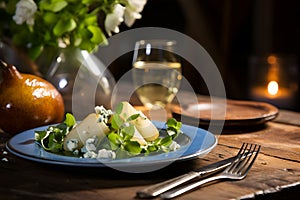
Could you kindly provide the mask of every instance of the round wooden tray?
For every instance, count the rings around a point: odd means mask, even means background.
[[[279,112],[277,108],[270,104],[262,102],[248,101],[227,100],[225,104],[223,103],[218,103],[212,104],[210,101],[206,100],[200,103],[196,104],[190,104],[185,106],[175,105],[172,106],[172,113],[175,118],[182,117],[195,121],[195,120],[199,121],[199,125],[208,125],[211,123],[217,124],[223,122],[224,122],[224,126],[249,126],[262,124],[268,121],[272,120],[276,118]],[[226,111],[225,118],[224,115],[224,111]],[[226,109],[223,108],[226,106]],[[214,112],[214,115],[211,114]],[[218,116],[218,112],[220,113]]]

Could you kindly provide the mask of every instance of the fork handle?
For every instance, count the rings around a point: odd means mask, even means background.
[[[220,175],[210,177],[196,182],[190,184],[186,186],[183,186],[179,188],[169,191],[159,196],[163,199],[170,199],[178,196],[182,194],[200,186],[207,183],[217,180],[226,178],[226,176],[220,174]]]
[[[161,183],[156,184],[145,189],[137,192],[138,197],[143,198],[148,198],[157,196],[162,193],[175,187],[194,179],[201,176],[197,172],[193,172],[193,171],[188,173]]]

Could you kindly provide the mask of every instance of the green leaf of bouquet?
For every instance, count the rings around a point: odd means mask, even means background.
[[[52,12],[45,12],[43,15],[43,20],[44,20],[46,24],[50,25],[56,23],[59,18],[60,17],[56,14]]]
[[[91,42],[87,39],[83,38],[79,46],[81,48],[79,49],[86,50],[89,52],[91,52],[95,50],[96,47],[97,49],[97,45]]]
[[[84,22],[82,22],[86,25],[97,25],[97,15],[88,15],[88,16],[84,18]]]
[[[58,12],[60,11],[68,5],[68,2],[63,0],[43,0],[39,2],[39,8],[42,10],[46,10],[54,12]]]
[[[74,116],[70,113],[66,113],[66,115],[64,123],[69,127],[71,127],[75,125],[76,124],[76,120]]]
[[[22,46],[26,45],[26,44],[28,40],[28,38],[31,34],[27,26],[26,28],[26,25],[20,25],[22,26],[18,27],[17,32],[13,34],[13,43],[17,46],[21,45]]]
[[[33,46],[30,48],[29,47],[28,53],[29,57],[34,60],[38,58],[41,54],[43,50],[43,46],[40,44],[41,45]]]
[[[9,0],[5,5],[5,7],[8,13],[10,14],[14,14],[16,9],[16,4],[17,4],[19,0]]]
[[[45,31],[44,36],[44,40],[46,41],[50,41],[51,43],[51,35],[50,31]]]
[[[89,26],[87,27],[90,32],[92,33],[91,42],[96,43],[94,44],[98,44],[107,43],[105,35],[103,33],[99,27],[95,26]]]
[[[82,3],[86,5],[89,5],[95,1],[96,0],[82,0]]]
[[[79,34],[74,34],[71,38],[71,42],[73,45],[73,46],[77,47],[81,44],[82,40],[82,36]]]
[[[54,27],[53,31],[54,35],[59,36],[60,36],[65,33],[68,32],[70,32],[75,29],[77,25],[74,19],[70,18],[66,19],[60,19],[56,24]]]

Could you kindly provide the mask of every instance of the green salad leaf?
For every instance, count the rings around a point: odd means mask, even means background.
[[[45,150],[56,153],[64,151],[63,150],[63,145],[64,137],[66,136],[76,123],[75,117],[71,114],[67,112],[64,122],[54,126],[49,126],[46,130],[40,131],[35,131],[35,139]]]

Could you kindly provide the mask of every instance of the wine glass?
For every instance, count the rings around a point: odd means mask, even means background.
[[[167,105],[172,102],[179,89],[182,76],[181,73],[181,64],[178,57],[172,51],[176,45],[176,41],[168,40],[141,40],[136,42],[135,47],[133,61],[133,70],[132,68],[134,85],[136,88],[136,93],[140,100],[144,105],[147,109],[152,110],[167,109]]]

